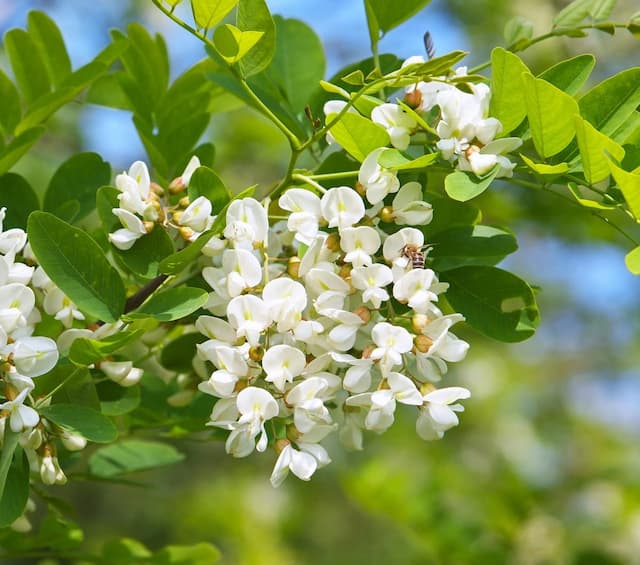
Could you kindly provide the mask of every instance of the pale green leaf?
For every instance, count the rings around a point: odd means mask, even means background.
[[[127,314],[127,319],[134,319],[150,317],[162,321],[170,321],[183,318],[202,308],[206,303],[208,299],[208,292],[203,289],[183,286],[169,289],[153,295],[141,306],[133,312]]]
[[[255,45],[240,61],[240,66],[243,76],[247,77],[260,72],[270,64],[275,52],[276,35],[274,22],[265,0],[239,0],[236,21],[237,27],[244,32],[259,32],[263,34],[260,39]]]
[[[625,259],[625,263],[628,269],[632,274],[636,275],[640,275],[640,246],[633,249],[633,250],[626,254]]]
[[[358,114],[346,112],[340,119],[330,130],[331,133],[339,144],[351,155],[359,161],[363,161],[369,153],[375,149],[386,146],[390,143],[389,135],[383,127]],[[337,114],[329,114],[326,119],[327,123],[331,122],[336,118]]]
[[[583,54],[560,62],[547,69],[538,76],[567,93],[571,95],[575,95],[588,78],[595,64],[595,56],[588,54]]]
[[[198,27],[206,29],[210,29],[218,23],[238,4],[238,0],[191,0],[191,5],[195,22]]]
[[[523,87],[522,75],[529,70],[518,56],[500,47],[493,50],[491,55],[492,67],[492,80],[491,87],[492,95],[490,103],[490,115],[498,119],[503,127],[502,135],[506,135],[512,131],[523,121],[527,112],[525,100],[522,95]]]
[[[609,137],[595,129],[590,123],[579,116],[574,116],[574,120],[576,135],[585,177],[589,183],[594,184],[600,182],[609,176],[610,171],[608,155],[612,156],[619,163],[623,158],[625,153],[624,149]]]
[[[569,171],[569,167],[568,163],[561,163],[553,165],[542,163],[537,163],[526,156],[520,153],[520,156],[529,168],[539,175],[544,176],[556,176],[561,175]]]
[[[461,202],[465,202],[477,196],[486,190],[490,185],[497,173],[497,167],[492,173],[481,179],[475,176],[474,174],[461,171],[456,171],[450,174],[445,177],[445,192],[453,199]]]
[[[611,173],[623,194],[630,210],[636,219],[640,221],[640,172],[628,172],[617,166],[614,162],[610,160],[609,165]]]

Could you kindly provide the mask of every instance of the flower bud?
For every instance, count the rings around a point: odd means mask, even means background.
[[[190,200],[188,196],[185,196],[179,200],[178,204],[181,208],[185,208],[186,209],[190,204]]]
[[[301,260],[298,256],[294,256],[289,258],[287,269],[287,273],[290,277],[295,278],[299,278],[299,271]]]
[[[174,223],[179,225],[180,223],[181,218],[183,214],[183,211],[174,211],[172,215],[172,220]]]
[[[65,448],[70,451],[80,451],[86,447],[87,441],[82,435],[67,431],[63,429],[60,435],[60,439]]]
[[[415,88],[414,89],[406,93],[404,97],[404,101],[407,105],[413,109],[416,109],[420,107],[422,103],[422,95],[419,89]]]
[[[21,446],[26,449],[30,449],[34,450],[38,449],[41,445],[43,441],[43,435],[41,430],[37,427],[26,431],[21,434],[19,440]]]
[[[252,346],[249,350],[249,357],[252,361],[257,362],[261,362],[264,356],[264,347],[260,345],[255,345],[257,346]]]
[[[386,206],[381,209],[379,216],[382,222],[389,223],[393,222],[395,217],[393,207],[389,206]]]
[[[147,234],[151,232],[154,228],[155,226],[155,222],[151,221],[144,221],[143,224]]]
[[[413,331],[417,334],[421,334],[424,327],[429,323],[429,319],[427,315],[423,314],[415,314],[412,318],[411,323],[412,321],[412,327]]]
[[[340,269],[338,273],[339,276],[346,281],[349,281],[351,276],[352,265],[348,264],[344,264]]]
[[[366,188],[360,181],[356,181],[355,185],[355,189],[358,193],[359,195],[364,197],[366,193]]]
[[[278,455],[288,446],[292,443],[289,440],[285,439],[277,439],[274,445],[275,450]]]
[[[419,352],[424,353],[428,352],[433,343],[433,342],[428,336],[424,335],[417,335],[414,340],[414,344],[416,348]]]
[[[179,232],[182,238],[186,240],[186,241],[190,241],[192,240],[194,236],[194,232],[191,228],[185,227],[184,226],[179,228]]]
[[[156,195],[161,196],[164,194],[164,189],[157,183],[152,181],[150,184],[150,188],[152,192]]]
[[[56,456],[51,454],[47,449],[45,454],[42,458],[40,466],[40,476],[43,483],[49,485],[59,484],[61,485],[66,483],[67,479],[64,473],[60,467]]]
[[[325,246],[331,251],[336,252],[340,252],[340,238],[338,233],[333,233],[329,234],[325,241]]]
[[[168,188],[170,193],[176,194],[186,189],[187,187],[182,178],[183,177],[177,177],[171,181]]]
[[[371,313],[369,309],[365,306],[361,306],[352,312],[362,319],[362,321],[366,324],[370,321],[371,317]]]
[[[104,372],[107,377],[117,383],[124,387],[128,387],[137,384],[143,375],[143,370],[132,366],[132,362],[128,361],[121,362],[103,361],[100,365],[100,369]]]

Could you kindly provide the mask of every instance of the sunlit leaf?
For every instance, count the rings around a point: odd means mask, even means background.
[[[595,129],[589,122],[576,115],[574,121],[578,145],[582,162],[585,177],[589,183],[594,184],[603,180],[609,176],[610,172],[609,161],[606,155],[609,155],[619,162],[623,159],[625,153],[623,148],[610,138],[604,134]]]
[[[81,435],[90,441],[98,443],[110,443],[117,439],[117,429],[110,419],[104,416],[100,413],[88,407],[68,404],[54,404],[39,409],[40,414],[48,420],[70,431]]]
[[[526,104],[522,92],[523,86],[522,75],[529,70],[518,56],[499,47],[493,50],[491,55],[492,69],[492,79],[491,88],[492,94],[490,104],[490,115],[498,119],[503,127],[503,134],[505,135],[511,132],[522,122],[526,115]]]
[[[346,112],[340,119],[330,130],[331,133],[339,144],[351,155],[359,161],[363,161],[369,153],[378,148],[388,145],[390,141],[387,131],[380,125],[358,114]],[[332,122],[338,114],[329,114],[326,119],[328,123]]]

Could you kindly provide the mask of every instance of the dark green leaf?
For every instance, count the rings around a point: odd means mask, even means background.
[[[116,321],[123,311],[125,302],[125,289],[119,274],[109,263],[97,243],[83,231],[68,224],[48,213],[38,211],[31,214],[28,223],[28,237],[33,250],[38,260],[49,276],[78,307],[91,315],[108,322]]]
[[[209,199],[213,205],[213,213],[216,214],[228,204],[231,198],[230,192],[220,178],[214,171],[207,167],[201,165],[193,174],[190,181],[188,189],[188,195],[191,201],[195,200],[198,196],[203,196]]]
[[[456,201],[465,202],[477,196],[486,190],[494,179],[497,173],[497,169],[483,178],[478,178],[475,174],[461,171],[456,171],[446,176],[445,181],[445,189],[448,195]]]
[[[448,282],[450,286],[446,293],[446,298],[453,308],[464,315],[468,323],[477,330],[487,336],[505,342],[516,342],[524,340],[532,336],[539,322],[539,314],[532,290],[526,283],[513,274],[491,266],[465,266],[442,273],[441,280]]]
[[[71,64],[61,32],[53,20],[43,12],[37,11],[31,11],[28,16],[28,29],[30,34],[36,45],[48,71],[51,82],[57,87],[64,81],[71,72]]]
[[[38,126],[25,131],[13,139],[0,153],[0,174],[7,172],[40,138],[46,130],[43,126]]]
[[[95,386],[88,369],[76,366],[63,360],[51,371],[36,380],[35,396],[40,397],[53,392],[53,403],[81,405],[97,410],[100,408]]]
[[[136,310],[128,314],[127,318],[131,319],[151,317],[161,321],[171,321],[186,317],[204,306],[208,299],[208,293],[202,289],[190,287],[176,287],[158,293],[153,295],[141,306]]]
[[[2,100],[2,104],[0,104],[0,125],[6,134],[11,134],[19,121],[22,113],[18,91],[13,83],[4,72],[0,68],[0,100]]]
[[[4,499],[5,494],[5,490],[7,486],[7,480],[9,475],[14,454],[18,445],[19,433],[13,432],[9,425],[5,425],[2,448],[0,452],[0,500]]]
[[[0,529],[9,526],[23,514],[28,499],[29,491],[29,466],[27,458],[22,449],[17,449],[15,453],[7,474],[4,489],[0,488]]]
[[[7,208],[4,224],[4,229],[17,227],[22,229],[26,228],[28,217],[31,211],[38,210],[40,206],[37,196],[27,181],[20,175],[13,173],[6,173],[0,177],[0,207],[6,206]]]
[[[243,76],[247,77],[260,72],[270,64],[275,52],[275,25],[268,8],[264,0],[239,0],[236,21],[237,27],[244,32],[249,31],[261,32],[264,34],[254,47],[240,60],[240,66]]]
[[[184,455],[179,452],[171,445],[155,442],[136,440],[125,440],[113,445],[103,447],[95,452],[89,460],[89,467],[92,474],[104,478],[114,477],[123,474],[155,468],[180,462],[184,459]]]
[[[40,97],[50,92],[51,88],[47,69],[34,40],[27,32],[21,29],[12,29],[4,35],[4,46],[9,57],[16,81],[26,101],[30,105]]]
[[[78,153],[60,165],[52,177],[44,197],[43,209],[55,214],[60,206],[70,200],[77,200],[80,205],[78,219],[82,219],[90,213],[95,207],[97,189],[110,181],[111,173],[110,165],[106,162],[96,153]]]
[[[172,371],[183,373],[187,373],[192,371],[192,361],[197,352],[196,345],[206,340],[206,336],[196,332],[182,335],[168,344],[162,349],[160,361],[163,366]]]
[[[87,407],[69,404],[54,404],[48,407],[44,407],[39,410],[40,414],[48,420],[70,431],[81,435],[90,441],[98,443],[109,443],[115,441],[118,435],[117,430],[113,423],[106,417],[97,411]]]
[[[124,251],[113,248],[112,250],[122,261],[125,266],[132,272],[141,277],[148,279],[158,276],[159,272],[159,266],[164,259],[174,253],[173,243],[171,238],[162,226],[156,225],[152,231],[138,239],[130,249]]]
[[[588,54],[583,54],[560,62],[547,69],[538,76],[557,87],[563,91],[571,95],[575,95],[588,78],[595,64],[595,56]]]
[[[429,243],[432,235],[455,226],[469,226],[475,224],[480,221],[481,215],[480,210],[470,204],[456,201],[449,198],[430,193],[427,193],[425,200],[432,204],[434,212],[432,221],[427,226],[421,226],[421,230],[425,233],[426,239],[426,243]]]
[[[430,0],[405,0],[395,3],[388,0],[364,0],[367,6],[375,17],[379,29],[384,34],[391,30],[410,18],[430,3]]]
[[[438,272],[469,265],[495,265],[508,255],[516,251],[518,247],[515,237],[510,233],[500,229],[482,225],[455,227],[436,233],[429,237],[428,244],[434,246],[428,255],[433,261],[432,267]]]
[[[140,329],[132,331],[121,331],[115,334],[99,340],[83,338],[78,338],[73,342],[68,355],[69,359],[75,364],[83,366],[89,366],[115,352],[138,338],[144,334],[144,330]]]
[[[134,410],[140,403],[140,391],[138,386],[127,387],[123,387],[114,382],[106,380],[98,383],[96,387],[100,402],[101,411],[103,415],[113,417],[126,414]]]

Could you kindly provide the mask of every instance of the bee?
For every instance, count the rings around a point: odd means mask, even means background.
[[[425,246],[420,247],[414,244],[408,244],[403,247],[402,251],[402,255],[408,258],[410,261],[413,269],[424,269],[425,265],[425,254],[423,250]]]

